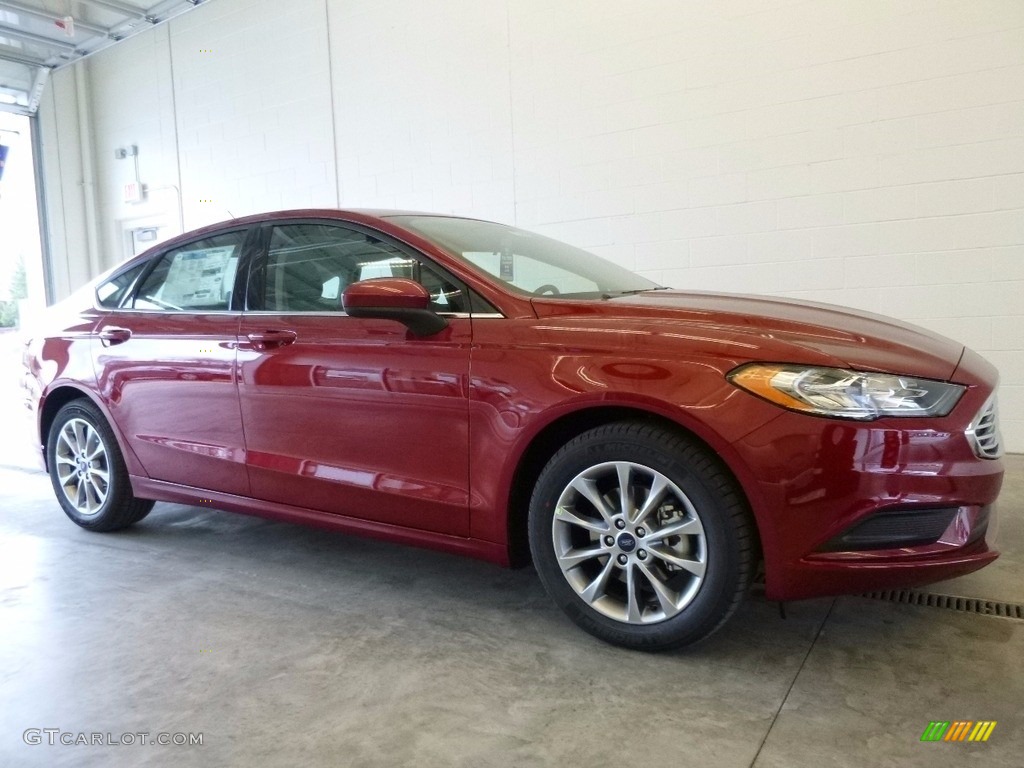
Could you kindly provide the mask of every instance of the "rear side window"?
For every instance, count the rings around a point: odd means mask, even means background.
[[[196,312],[229,311],[241,246],[246,234],[244,230],[207,238],[167,252],[160,259],[144,279],[136,292],[133,305],[135,309]]]
[[[148,262],[144,262],[100,284],[96,290],[98,304],[102,307],[112,309],[119,307],[135,281],[148,264]]]

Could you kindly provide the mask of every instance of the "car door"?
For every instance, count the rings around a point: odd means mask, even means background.
[[[94,359],[100,391],[112,417],[151,479],[247,496],[249,487],[236,382],[236,345],[241,312],[234,307],[235,281],[248,230],[240,227],[173,247],[146,263],[123,298],[118,298],[117,281],[110,281],[110,297],[102,285],[98,297],[102,313],[94,331],[99,338]]]
[[[466,289],[416,253],[367,230],[333,221],[280,222],[264,230],[264,248],[251,269],[248,293],[249,307],[242,318],[239,340],[239,391],[252,495],[259,499],[368,520],[455,535],[468,534],[468,384],[471,326],[467,305]],[[426,285],[434,297],[434,308],[450,314],[448,327],[432,337],[416,337],[397,321],[348,317],[342,309],[341,295],[348,283],[383,276],[411,277]]]

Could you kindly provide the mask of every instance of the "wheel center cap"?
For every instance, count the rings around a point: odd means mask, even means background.
[[[631,552],[636,548],[637,542],[633,534],[626,532],[624,532],[619,535],[617,542],[618,548],[622,551],[627,553]]]

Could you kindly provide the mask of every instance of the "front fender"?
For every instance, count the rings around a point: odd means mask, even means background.
[[[542,347],[516,350],[514,371],[503,353],[478,347],[474,352],[470,390],[470,486],[471,536],[507,546],[511,502],[525,461],[534,460],[536,451],[546,452],[544,459],[580,432],[614,418],[651,415],[688,432],[707,445],[730,469],[744,492],[757,519],[764,505],[752,473],[731,445],[781,415],[779,409],[746,394],[729,384],[724,375],[737,363],[730,358],[670,360],[588,350],[570,350]]]

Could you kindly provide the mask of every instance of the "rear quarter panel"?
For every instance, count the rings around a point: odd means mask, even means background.
[[[26,384],[33,409],[40,451],[44,452],[47,436],[44,421],[48,398],[60,390],[74,389],[96,402],[95,389],[96,378],[92,357],[94,338],[92,334],[97,318],[95,312],[74,312],[65,303],[56,305],[45,314],[43,322],[35,331],[25,353],[24,362],[27,369]],[[58,397],[50,406],[50,409],[62,398]]]

